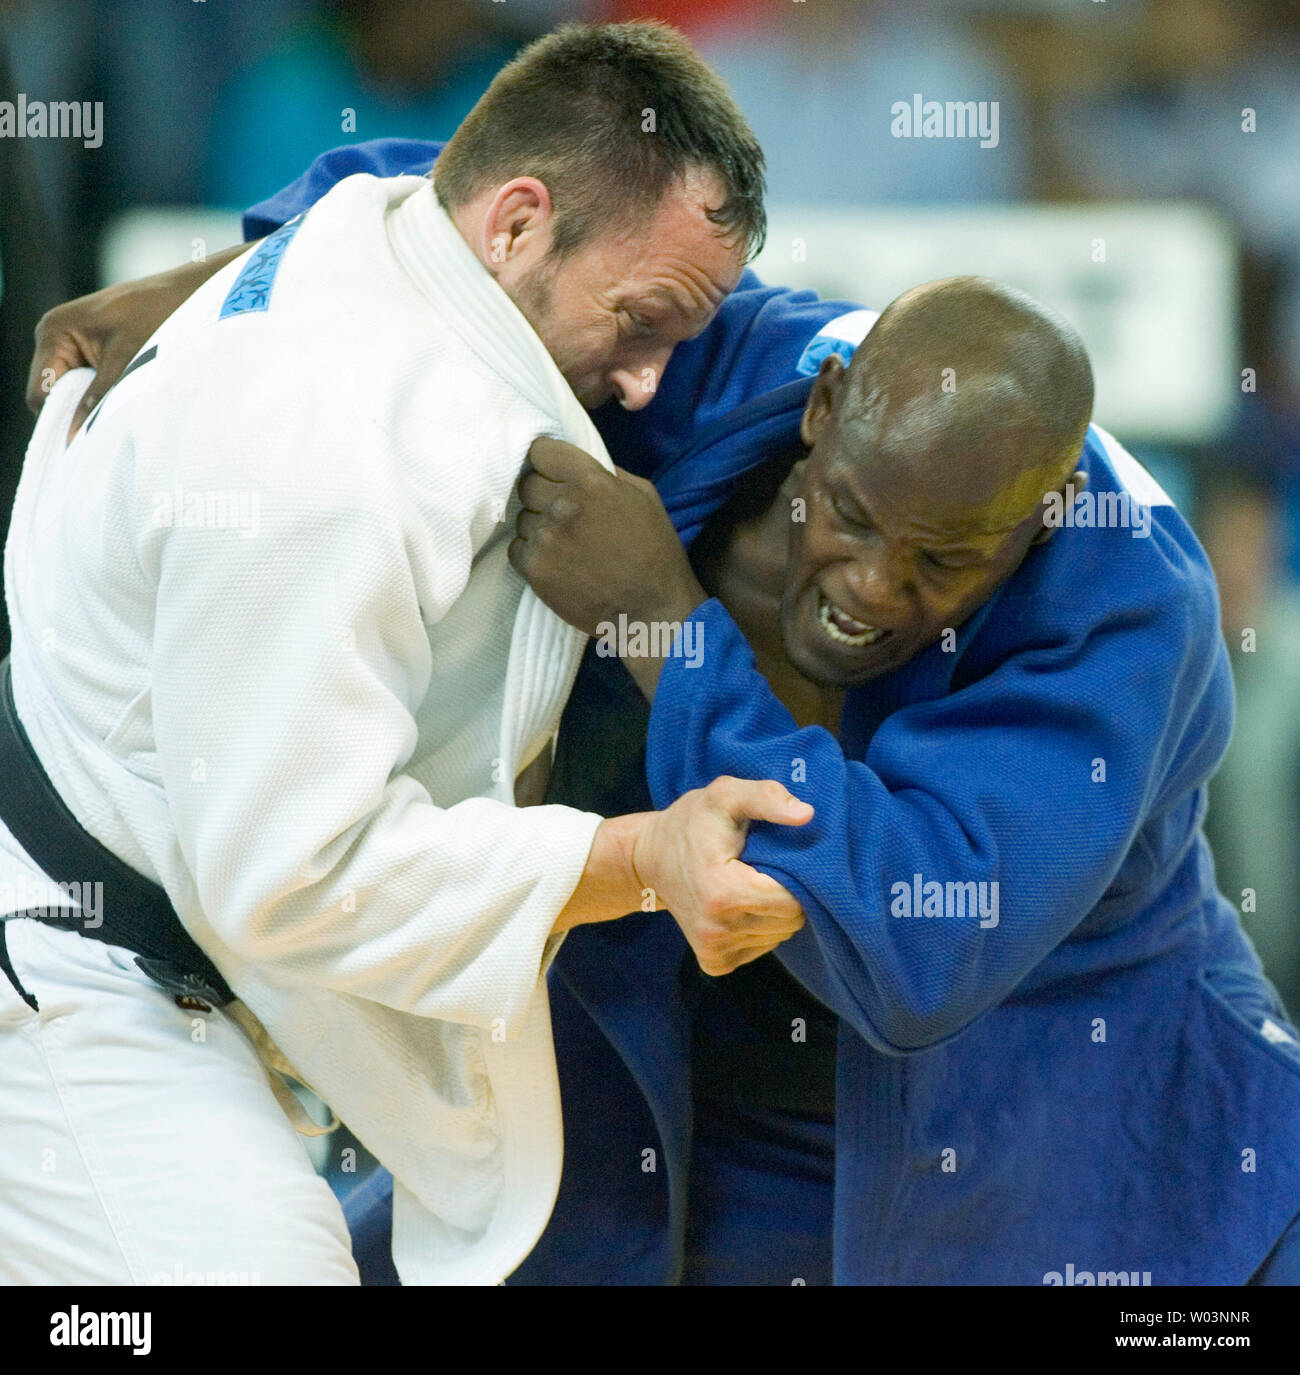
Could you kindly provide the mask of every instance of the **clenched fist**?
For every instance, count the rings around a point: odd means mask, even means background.
[[[529,449],[529,466],[518,485],[523,507],[517,521],[517,535],[508,549],[511,562],[541,600],[571,625],[592,636],[603,621],[615,622],[620,613],[639,621],[680,621],[705,599],[674,528],[653,485],[618,468],[612,475],[581,449],[562,441],[541,437]]]

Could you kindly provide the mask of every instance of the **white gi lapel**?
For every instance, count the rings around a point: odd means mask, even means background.
[[[395,187],[409,182],[413,190],[388,215],[388,233],[396,255],[423,292],[483,362],[556,423],[548,433],[586,450],[610,472],[614,468],[599,434],[530,324],[470,249],[439,202],[428,178],[394,178]],[[513,800],[513,782],[517,772],[554,732],[575,676],[586,637],[563,622],[525,586],[517,611],[509,658],[501,726],[500,753],[504,766],[498,789],[502,800]]]
[[[462,1247],[451,1243],[446,1229],[399,1180],[395,1188],[393,1252],[405,1283],[462,1283],[518,1251],[521,1239],[538,1237],[546,1225],[559,1182],[562,1130],[545,980],[530,1005],[526,1027],[512,1044],[479,1039],[500,1116],[501,1192],[491,1223],[473,1248],[475,1262],[466,1266]],[[388,238],[402,267],[481,362],[554,423],[543,432],[581,447],[611,472],[613,467],[599,434],[532,327],[466,245],[425,178],[409,178],[412,188],[387,214]],[[500,800],[513,803],[515,775],[553,735],[578,668],[586,637],[563,622],[524,585],[515,613],[503,695],[498,751],[504,766],[494,791]],[[505,516],[512,523],[518,508],[517,496]]]

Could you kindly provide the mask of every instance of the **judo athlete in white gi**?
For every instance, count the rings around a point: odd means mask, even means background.
[[[42,898],[42,872],[7,827],[0,830],[8,977],[0,982],[0,1277],[9,1282],[356,1282],[341,1211],[298,1143],[264,1069],[281,1054],[396,1176],[394,1258],[405,1283],[500,1282],[545,1227],[560,1176],[561,1117],[543,976],[564,929],[641,908],[645,889],[678,917],[698,953],[720,970],[763,953],[803,923],[798,907],[778,884],[737,862],[748,817],[799,824],[812,814],[778,785],[724,781],[667,811],[607,821],[566,807],[515,807],[515,779],[549,749],[585,640],[538,602],[507,562],[521,462],[536,436],[560,436],[609,461],[584,408],[619,392],[634,407],[641,375],[708,322],[761,231],[761,155],[725,91],[675,34],[647,26],[561,30],[509,67],[464,126],[463,152],[438,179],[350,177],[308,213],[223,269],[167,320],[70,444],[69,423],[91,375],[72,370],[50,392],[27,457],[5,557],[16,715],[57,795],[86,833],[164,891],[187,931],[239,997],[226,1011],[159,986],[124,947],[93,938],[96,884]],[[683,137],[732,138],[731,149],[654,146],[633,191],[607,173],[638,100],[604,100],[609,136],[592,140],[599,104],[579,108],[565,68],[577,60],[599,90],[654,79],[661,110],[710,107]],[[560,132],[530,166],[556,169],[553,179],[502,176],[498,123],[513,131],[549,89]],[[617,232],[555,188],[568,175],[625,218]],[[22,913],[82,897],[66,921],[39,921]],[[564,163],[553,144],[567,136],[586,151]]]

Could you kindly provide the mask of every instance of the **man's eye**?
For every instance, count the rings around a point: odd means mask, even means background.
[[[921,556],[924,562],[929,566],[939,570],[956,571],[963,565],[946,560],[941,556],[923,549]]]
[[[850,512],[841,502],[838,494],[831,493],[830,499],[832,507],[839,519],[845,523],[859,529],[866,528],[860,518],[855,514]]]

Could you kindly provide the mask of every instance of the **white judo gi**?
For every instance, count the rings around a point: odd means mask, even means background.
[[[551,740],[585,641],[540,604],[508,564],[517,474],[535,436],[561,436],[609,462],[596,431],[529,325],[464,243],[425,179],[352,176],[277,238],[219,272],[153,336],[157,353],[125,376],[69,447],[62,439],[88,373],[63,378],[47,399],[25,466],[5,558],[16,707],[46,770],[77,819],[105,846],[164,887],[188,929],[288,1058],[397,1179],[393,1252],[404,1283],[498,1282],[531,1250],[552,1208],[561,1166],[560,1110],[544,983],[552,924],[580,878],[599,817],[562,807],[515,808],[514,778]],[[339,1209],[314,1176],[243,1035],[225,1014],[184,1012],[119,950],[19,919],[7,925],[15,969],[42,1006],[39,1017],[0,979],[0,1277],[148,1282],[182,1273],[260,1271],[261,1283],[354,1281]],[[0,890],[40,878],[30,859],[0,826]]]

